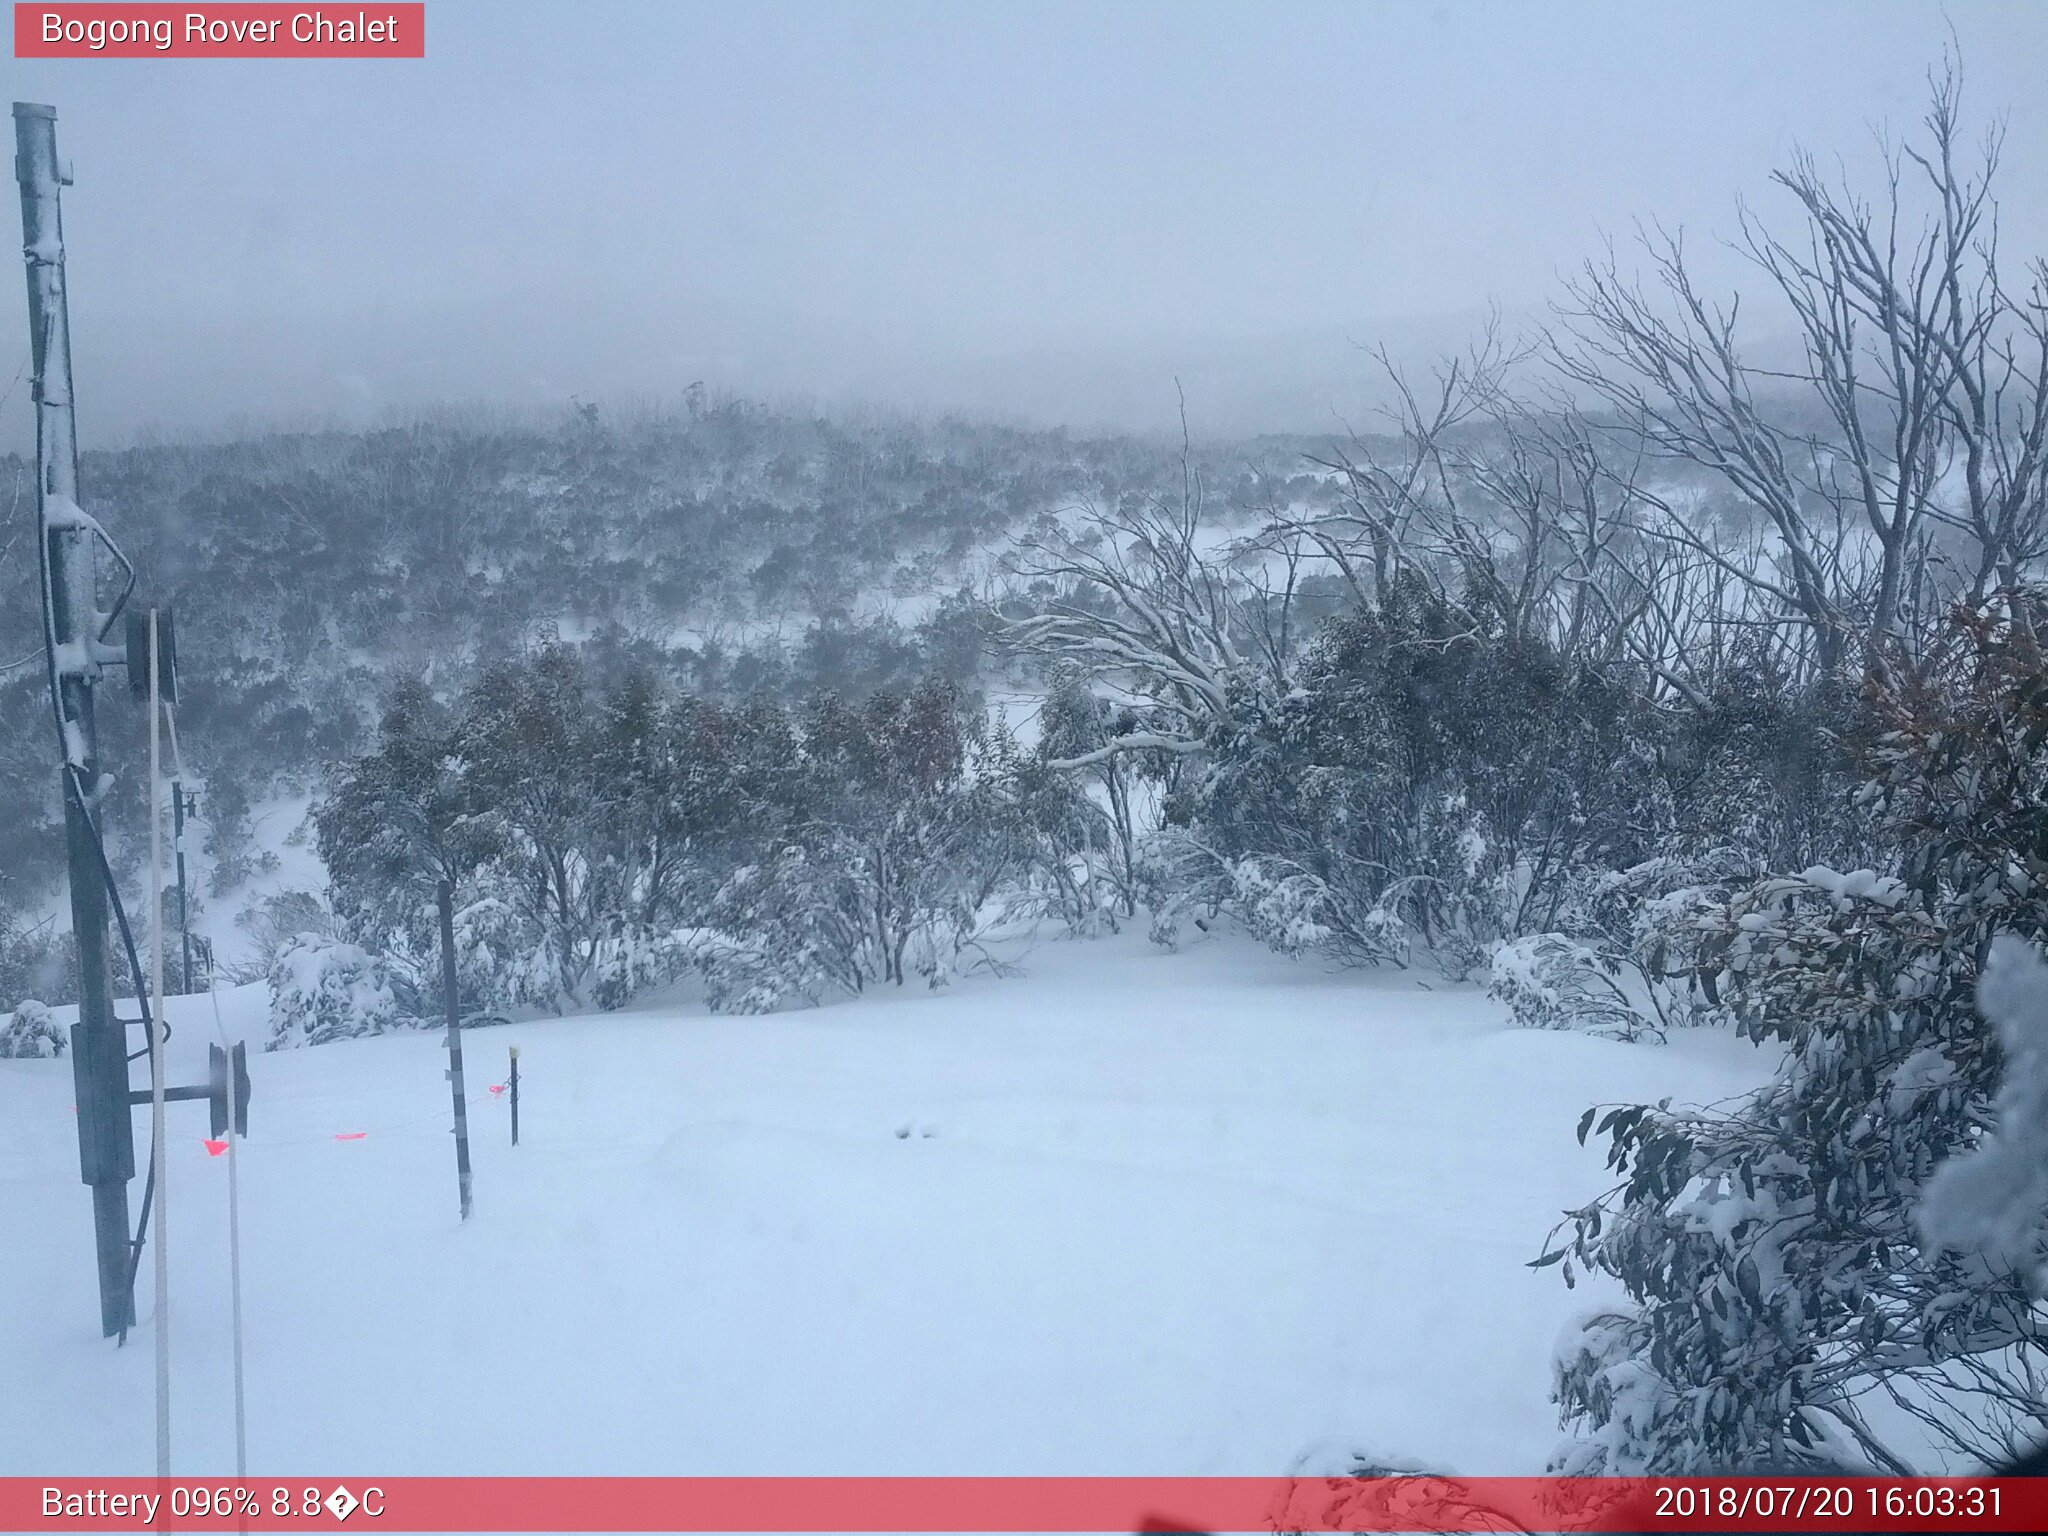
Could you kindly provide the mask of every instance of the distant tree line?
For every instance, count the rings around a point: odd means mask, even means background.
[[[276,873],[281,807],[297,808],[333,766],[370,746],[388,690],[411,671],[459,680],[488,660],[560,635],[603,677],[643,667],[678,689],[730,701],[835,691],[852,700],[940,676],[973,693],[987,670],[984,615],[975,594],[990,549],[1077,498],[1151,480],[1171,458],[1153,444],[948,420],[830,420],[700,392],[686,411],[573,409],[556,419],[473,413],[372,430],[295,433],[214,444],[158,444],[84,455],[86,497],[140,567],[142,591],[177,608],[186,644],[180,731],[200,803],[192,834],[197,922],[210,903],[232,921],[253,879]],[[25,997],[58,1003],[72,995],[61,924],[62,833],[40,659],[30,466],[0,457],[0,501],[13,534],[0,533],[0,786],[0,1011]],[[118,873],[138,900],[143,852],[141,715],[113,692],[101,714],[102,736],[119,781],[103,805]],[[1219,466],[1261,449],[1218,447]]]
[[[372,955],[384,994],[374,1026],[437,1016],[433,887],[453,884],[463,1006],[476,1012],[525,1006],[617,1006],[642,989],[696,977],[715,1008],[751,1012],[912,982],[935,986],[984,958],[979,946],[992,925],[1051,911],[1083,927],[1131,906],[1113,854],[1114,820],[939,678],[851,703],[828,691],[791,704],[760,697],[737,704],[681,691],[645,670],[598,682],[573,648],[551,643],[489,667],[446,704],[418,679],[400,684],[384,713],[377,750],[342,766],[313,812],[330,878],[332,921],[304,934],[279,933],[272,966],[280,980],[300,974],[324,946],[349,967]],[[280,1044],[338,1028],[289,1016],[278,1016]]]

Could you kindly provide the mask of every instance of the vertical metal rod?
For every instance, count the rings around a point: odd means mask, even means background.
[[[169,1276],[167,1250],[168,1173],[166,1154],[166,1109],[167,1065],[164,1058],[164,916],[162,892],[161,738],[162,734],[161,669],[157,610],[153,606],[148,613],[148,702],[150,713],[149,749],[150,921],[151,933],[149,1035],[152,1088],[151,1156],[157,1184],[154,1218],[154,1323],[156,1410],[156,1468],[159,1479],[170,1476]]]
[[[190,995],[193,991],[192,958],[187,889],[185,850],[185,822],[188,805],[181,773],[172,782],[174,828],[173,843],[178,893],[178,911],[181,947],[181,995]]]
[[[228,1142],[229,1225],[236,1473],[238,1478],[247,1476],[244,1340],[239,1225],[238,1162],[241,1118],[239,1073],[234,1047],[229,1044],[219,1010],[216,979],[209,959],[209,992],[216,1030],[222,1050],[228,1053],[226,1081],[228,1114],[225,1131]]]
[[[99,673],[95,554],[91,526],[77,513],[77,454],[59,188],[70,179],[57,154],[53,107],[15,102],[16,171],[21,203],[37,434],[37,493],[47,660],[60,743],[72,925],[79,956],[79,1023],[74,1027],[72,1051],[82,1178],[92,1189],[103,1334],[120,1335],[133,1320],[127,1183],[134,1175],[134,1143],[125,1034],[114,1013],[107,895],[98,861],[95,799],[100,777],[94,693]]]
[[[510,1065],[509,1074],[511,1144],[516,1147],[519,1141],[519,1048],[513,1045],[509,1050]]]
[[[467,1125],[461,1024],[453,920],[453,882],[444,878],[437,885],[445,1009],[447,1020],[448,1075],[451,1086],[461,1219],[468,1220],[472,1209],[472,1180]]]

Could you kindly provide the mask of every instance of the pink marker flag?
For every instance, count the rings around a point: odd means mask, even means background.
[[[336,1133],[334,1139],[341,1141],[350,1141],[364,1139],[368,1133],[359,1131],[350,1133]]]
[[[227,1151],[229,1144],[226,1140],[216,1140],[208,1138],[203,1140],[203,1144],[211,1157],[218,1157]]]

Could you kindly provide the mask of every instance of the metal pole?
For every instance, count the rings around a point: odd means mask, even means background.
[[[511,1144],[516,1147],[519,1141],[519,1048],[513,1045],[509,1050],[509,1081]]]
[[[149,794],[151,945],[149,988],[151,1017],[157,1022],[149,1031],[152,1088],[151,1159],[157,1185],[154,1214],[154,1324],[156,1411],[156,1468],[159,1479],[170,1476],[170,1404],[169,1279],[167,1246],[168,1174],[166,1151],[166,1111],[167,1073],[164,1055],[164,950],[162,885],[161,750],[162,714],[158,614],[154,607],[148,613],[148,644],[150,729],[149,736],[150,765]]]
[[[450,1061],[447,1074],[451,1085],[461,1219],[468,1220],[472,1209],[471,1169],[467,1125],[461,1025],[453,921],[453,883],[445,878],[437,883],[444,998],[447,1021],[447,1045]]]
[[[244,1341],[239,1224],[238,1148],[241,1117],[239,1073],[234,1052],[227,1039],[218,1004],[216,979],[209,961],[209,991],[216,1029],[222,1050],[229,1055],[226,1079],[228,1116],[225,1134],[228,1141],[229,1239],[234,1387],[234,1410],[237,1477],[247,1477]]]
[[[100,668],[95,559],[92,528],[76,511],[77,459],[59,188],[70,179],[56,152],[54,107],[15,102],[16,170],[21,202],[37,433],[37,491],[48,657],[63,763],[66,842],[73,930],[79,955],[79,1020],[72,1033],[82,1180],[92,1187],[103,1334],[121,1334],[133,1321],[127,1186],[135,1171],[125,1033],[113,1009],[108,902],[98,858],[95,797],[101,775],[93,701]]]
[[[181,996],[193,993],[191,940],[189,926],[185,850],[185,823],[188,807],[187,796],[180,777],[173,781],[174,852],[178,894],[182,968]]]

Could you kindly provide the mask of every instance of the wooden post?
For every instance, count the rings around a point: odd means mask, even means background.
[[[453,919],[453,882],[444,878],[437,883],[445,1010],[447,1019],[447,1045],[450,1061],[447,1073],[451,1086],[461,1219],[468,1220],[472,1210],[472,1188],[463,1063],[462,1038]]]
[[[519,1048],[512,1045],[509,1049],[510,1064],[509,1069],[509,1084],[511,1127],[511,1144],[517,1147],[519,1140]]]

